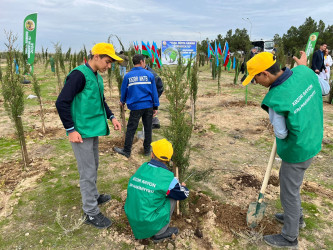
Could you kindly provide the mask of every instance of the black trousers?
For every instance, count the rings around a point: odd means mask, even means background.
[[[141,116],[144,128],[144,133],[145,137],[143,145],[145,153],[150,151],[150,145],[152,141],[152,124],[153,112],[153,108],[149,108],[147,109],[135,110],[131,110],[130,112],[130,116],[128,121],[126,134],[124,148],[124,152],[131,154],[131,150],[134,136],[136,132]]]

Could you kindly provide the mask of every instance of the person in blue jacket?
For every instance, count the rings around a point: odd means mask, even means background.
[[[152,118],[158,113],[159,100],[154,75],[144,68],[146,65],[144,56],[140,54],[133,55],[133,63],[134,67],[126,74],[123,80],[121,88],[121,92],[120,105],[124,105],[126,103],[128,108],[131,110],[127,126],[124,148],[114,147],[114,151],[129,158],[131,154],[131,150],[134,136],[141,118],[144,126],[144,135],[145,137],[143,145],[144,149],[144,154],[149,157],[151,150],[150,145],[152,141]]]

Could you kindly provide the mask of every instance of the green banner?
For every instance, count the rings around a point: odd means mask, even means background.
[[[305,51],[308,58],[309,58],[310,55],[313,54],[316,43],[318,38],[319,32],[315,32],[311,34],[310,35],[306,46],[306,50]]]
[[[27,57],[27,63],[32,66],[31,67],[31,75],[33,72],[33,66],[35,55],[36,32],[37,28],[37,13],[35,13],[28,15],[24,20],[23,27],[24,25],[23,34],[24,32],[23,39],[23,44],[24,52],[26,53]]]

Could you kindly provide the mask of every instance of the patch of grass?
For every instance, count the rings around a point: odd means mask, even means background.
[[[301,232],[300,234],[303,239],[304,237],[307,241],[315,243],[317,239],[317,237],[312,234],[309,234]],[[307,224],[306,226],[308,226]]]
[[[265,138],[261,138],[257,140],[254,143],[255,146],[261,149],[266,150],[270,150],[272,147],[272,143],[268,140]]]
[[[304,219],[306,223],[306,228],[310,230],[312,229],[316,229],[320,228],[320,223],[322,222],[319,217],[319,213],[320,213],[316,205],[311,203],[303,202],[302,201],[302,206],[305,212],[305,214],[308,214],[309,216],[309,217]]]
[[[328,207],[330,210],[333,210],[333,203],[328,200],[324,200],[324,202],[323,200],[324,206]]]
[[[317,195],[316,193],[303,190],[301,192],[302,195],[310,196],[308,197],[314,198],[318,197],[318,193]]]
[[[0,157],[7,157],[11,155],[19,150],[20,150],[20,145],[18,141],[16,140],[4,138],[2,138],[4,137],[0,138]]]
[[[217,195],[211,190],[207,187],[204,188],[206,189],[201,191],[201,192],[206,195],[210,197],[214,200],[219,200],[222,198]]]
[[[278,199],[275,201],[275,205],[276,209],[281,210],[282,210],[282,207],[280,199]]]
[[[328,237],[324,239],[325,245],[327,248],[328,249],[333,249],[333,242],[332,238],[328,238]]]
[[[58,139],[49,141],[50,144],[55,146],[56,153],[59,155],[62,155],[69,152],[70,150],[72,153],[72,150],[70,142],[69,143],[68,138],[63,138],[65,139]]]
[[[333,153],[333,145],[331,144],[323,144],[323,146],[321,152],[327,155],[332,155]]]
[[[209,126],[208,130],[215,133],[221,133],[221,131],[217,126],[213,124],[209,124],[210,128]]]
[[[122,190],[126,190],[127,188],[127,187],[130,177],[123,177],[113,182],[115,184],[119,184]]]

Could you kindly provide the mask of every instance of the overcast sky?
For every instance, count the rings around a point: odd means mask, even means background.
[[[326,25],[333,24],[332,6],[327,2],[318,2],[311,0],[286,1],[270,0],[240,0],[236,1],[202,0],[170,0],[166,1],[156,0],[106,0],[102,1],[96,0],[0,0],[0,51],[5,51],[5,37],[4,30],[11,31],[18,36],[17,46],[22,49],[23,21],[27,14],[38,12],[36,50],[41,51],[42,46],[53,52],[53,43],[60,42],[64,52],[70,47],[74,50],[78,51],[85,45],[88,50],[97,42],[106,42],[109,35],[115,33],[127,48],[132,41],[156,42],[159,47],[162,40],[202,40],[206,38],[215,39],[219,33],[224,36],[229,29],[246,28],[251,35],[251,40],[260,39],[272,39],[275,34],[283,35],[292,25],[297,27],[304,23],[305,19],[310,16],[316,21],[323,20]],[[119,52],[120,46],[116,38],[112,38],[115,48]]]

